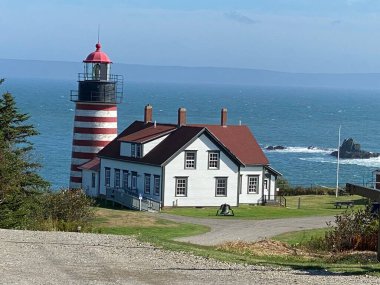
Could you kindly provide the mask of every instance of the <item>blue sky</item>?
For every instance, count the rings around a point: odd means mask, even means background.
[[[54,60],[65,61],[81,61],[92,51],[97,40],[97,31],[99,23],[101,32],[100,38],[104,49],[115,63],[124,63],[154,65],[209,66],[252,68],[297,72],[323,72],[340,73],[363,72],[380,72],[380,0],[183,0],[76,0],[36,0],[32,1],[12,0],[0,0],[1,58]]]

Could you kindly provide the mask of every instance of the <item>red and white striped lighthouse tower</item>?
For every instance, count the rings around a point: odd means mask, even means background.
[[[78,167],[94,158],[99,151],[117,136],[117,104],[121,102],[122,98],[123,81],[122,76],[110,74],[112,63],[107,54],[102,51],[100,43],[96,43],[96,50],[88,55],[84,61],[84,72],[78,74],[78,90],[71,90],[71,101],[76,103],[73,135],[71,168],[70,177],[70,189],[82,188],[82,172]]]

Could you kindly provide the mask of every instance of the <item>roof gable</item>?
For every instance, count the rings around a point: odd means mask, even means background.
[[[135,121],[126,129],[104,148],[98,154],[98,156],[140,163],[156,165],[161,165],[165,164],[199,136],[204,133],[216,144],[234,161],[239,164],[246,165],[268,165],[269,162],[253,135],[247,126],[194,125],[189,125],[178,127],[173,124],[160,124],[146,123],[139,121]],[[164,135],[169,134],[166,138],[155,147],[142,158],[136,158],[124,156],[120,156],[120,143],[126,141],[131,142],[144,143]]]
[[[196,126],[201,126],[207,128],[218,140],[223,146],[227,149],[240,161],[245,165],[267,165],[270,163],[248,127],[244,125],[231,125],[227,126],[213,125],[193,125]]]

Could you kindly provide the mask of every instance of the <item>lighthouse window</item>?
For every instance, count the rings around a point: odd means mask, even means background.
[[[93,68],[93,73],[94,79],[99,80],[100,78],[100,66],[99,64],[95,64]]]

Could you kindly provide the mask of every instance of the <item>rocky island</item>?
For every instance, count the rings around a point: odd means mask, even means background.
[[[379,157],[380,153],[375,153],[367,151],[361,150],[361,148],[360,144],[356,143],[352,138],[347,138],[349,139],[345,139],[340,147],[340,158],[345,159],[366,159],[374,157]],[[338,151],[333,151],[330,155],[337,157],[338,155]]]

